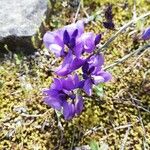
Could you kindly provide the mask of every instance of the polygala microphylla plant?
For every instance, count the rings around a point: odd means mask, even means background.
[[[92,96],[92,89],[93,85],[97,85],[101,83],[109,81],[111,78],[111,74],[103,70],[104,58],[102,54],[94,52],[101,39],[101,34],[96,35],[92,32],[84,32],[84,21],[77,21],[77,22],[66,26],[60,29],[51,32],[49,31],[44,35],[43,40],[45,45],[50,51],[54,53],[56,57],[62,57],[63,61],[61,65],[56,69],[55,73],[60,78],[55,78],[49,89],[45,89],[43,92],[45,96],[44,100],[46,104],[59,111],[63,113],[65,119],[68,120],[81,113],[83,109],[83,104],[84,104],[82,96],[81,91],[84,91],[87,95]],[[82,73],[79,77],[78,71],[79,68],[82,68]]]

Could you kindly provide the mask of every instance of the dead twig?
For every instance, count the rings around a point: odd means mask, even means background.
[[[81,1],[80,1],[76,12],[75,17],[73,22],[75,23],[77,19],[81,6]]]
[[[144,136],[143,134],[144,137],[143,140],[143,146],[144,150],[147,150],[147,147],[149,150],[148,143],[147,145],[146,141],[147,143],[146,132],[143,121],[141,114],[140,109],[138,109],[139,113],[139,121],[140,121],[143,132]]]
[[[136,10],[136,0],[134,0],[133,11],[133,19],[134,21],[137,17]]]
[[[70,150],[73,150],[75,137],[75,128],[74,126],[72,138],[71,146]]]
[[[123,128],[128,128],[134,125],[131,124],[127,124],[125,125],[119,126],[114,128],[114,130],[125,129]]]
[[[139,121],[141,125],[143,132],[143,146],[144,150],[150,149],[149,148],[149,147],[147,143],[145,142],[147,142],[146,133],[145,127],[143,121],[143,119],[141,115],[141,112],[138,106],[135,101],[134,97],[131,95],[130,95],[138,111],[138,115]]]
[[[102,47],[100,47],[98,51],[102,51],[102,48],[103,50],[104,48],[103,52],[105,49],[106,51],[106,49],[117,36],[130,26],[134,23],[135,23],[140,20],[146,17],[150,16],[150,12],[147,13],[142,15],[138,17],[134,18],[130,21],[121,27],[120,30],[119,30],[109,39],[108,40],[105,44],[104,42],[104,46],[103,44]]]
[[[130,129],[130,126],[128,126],[128,130],[127,128],[123,141],[122,139],[122,143],[120,149],[120,150],[124,150],[125,148],[125,147],[129,133]]]
[[[131,52],[120,59],[116,60],[113,64],[110,65],[105,67],[104,69],[106,70],[111,68],[123,62],[133,55],[137,53],[140,53],[141,51],[145,51],[146,49],[150,47],[150,44],[146,44],[148,45],[145,45],[141,47],[136,50]]]
[[[29,118],[32,117],[30,118],[34,117],[32,118],[41,117],[47,114],[50,110],[46,111],[45,113],[41,114],[33,114],[29,115],[31,114],[26,114],[24,113],[20,114],[21,116]]]
[[[126,70],[129,70],[129,68],[135,68],[137,65],[138,60],[149,50],[147,49],[141,53],[136,59]]]
[[[83,136],[86,136],[92,133],[102,129],[103,131],[104,129],[104,127],[99,126],[95,126],[97,127],[94,127],[86,132],[85,132]]]
[[[92,22],[96,27],[97,25],[97,23],[93,21],[96,20],[94,19],[102,13],[102,11],[98,11],[93,15],[91,16],[89,15],[84,7],[84,5],[83,0],[80,1],[82,2],[80,2],[83,13],[85,14],[87,18],[85,19],[84,20],[85,24],[89,24],[87,23]]]

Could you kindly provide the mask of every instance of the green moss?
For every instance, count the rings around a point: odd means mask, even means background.
[[[0,127],[1,131],[0,136],[0,149],[55,149],[67,149],[72,147],[70,146],[79,146],[87,144],[94,140],[107,143],[110,149],[120,149],[121,144],[126,132],[127,128],[123,128],[115,130],[115,127],[131,124],[131,128],[126,145],[126,149],[143,149],[143,140],[146,136],[146,143],[150,145],[150,113],[136,107],[137,104],[143,107],[150,107],[149,82],[150,73],[147,74],[145,80],[144,76],[146,72],[150,67],[149,60],[150,55],[148,51],[139,58],[136,68],[133,62],[136,60],[137,56],[132,57],[125,62],[109,70],[112,73],[113,77],[112,81],[104,85],[104,96],[100,98],[94,94],[91,98],[85,97],[85,107],[83,112],[80,116],[75,118],[71,121],[67,122],[62,119],[60,120],[64,130],[61,130],[58,126],[58,121],[55,112],[43,103],[42,90],[44,88],[49,87],[53,77],[54,77],[51,71],[55,66],[51,65],[55,58],[51,54],[50,59],[44,55],[45,49],[41,49],[38,57],[32,56],[24,56],[14,55],[13,58],[5,59],[1,61],[0,70]],[[130,28],[125,32],[118,36],[110,46],[105,53],[106,65],[108,65],[127,54],[138,46],[144,44],[141,40],[138,45],[134,45],[133,38],[129,34],[136,28]],[[124,1],[114,1],[113,12],[115,14],[114,21],[117,28],[123,25],[132,18],[133,3],[129,3],[127,7],[123,9]],[[61,1],[55,7],[57,12],[48,25],[51,28],[57,28],[70,22],[71,12],[69,5],[65,8],[61,6]],[[97,27],[91,23],[85,28],[88,30],[92,30],[97,33],[106,31],[106,33],[103,37],[102,42],[103,43],[116,31],[107,31],[101,26],[101,21],[97,21]],[[90,7],[89,14],[94,12],[95,10],[104,9],[104,4],[106,5],[110,0],[100,1],[86,1],[84,7]],[[141,2],[140,8],[137,4],[137,15],[146,12],[150,9],[150,5],[147,5],[147,2]],[[144,130],[138,118],[140,112],[144,126]],[[23,116],[23,113],[31,115],[44,114],[42,115],[32,117],[28,116]],[[144,23],[145,27],[150,23],[149,18]],[[133,100],[132,97],[137,98],[136,104]],[[81,9],[81,18],[84,14]],[[95,130],[90,130],[94,128]]]

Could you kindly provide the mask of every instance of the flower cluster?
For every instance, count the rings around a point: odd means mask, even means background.
[[[109,81],[111,78],[111,74],[103,70],[104,59],[101,53],[94,54],[94,50],[99,43],[101,39],[101,34],[96,35],[92,32],[84,32],[84,21],[78,21],[77,23],[73,23],[55,31],[45,33],[43,40],[45,45],[50,51],[54,53],[56,57],[61,57],[63,61],[61,65],[55,71],[56,75],[61,76],[61,78],[55,78],[49,89],[44,90],[45,97],[44,100],[46,104],[57,110],[62,112],[67,121],[75,116],[80,114],[83,109],[83,99],[80,91],[83,90],[87,95],[91,96],[92,90],[93,85],[97,85],[100,83]],[[80,67],[82,72],[79,77],[77,71]]]

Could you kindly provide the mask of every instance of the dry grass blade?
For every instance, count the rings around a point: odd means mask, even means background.
[[[129,133],[130,129],[130,125],[126,131],[124,138],[121,145],[120,150],[124,150],[125,148],[125,147]]]

